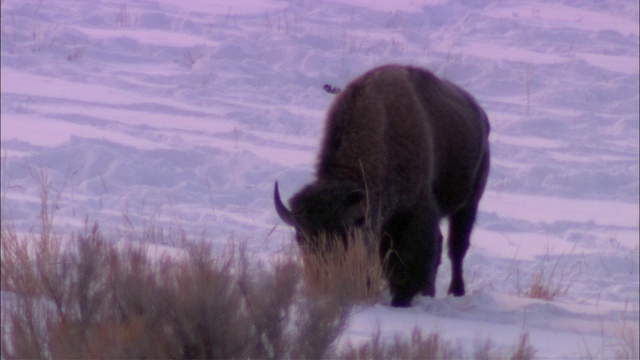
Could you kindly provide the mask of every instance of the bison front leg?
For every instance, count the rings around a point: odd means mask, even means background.
[[[435,296],[435,282],[438,265],[440,261],[441,243],[441,237],[434,211],[422,206],[411,210],[401,212],[392,217],[387,223],[383,237],[381,253],[383,259],[392,297],[392,307],[409,307],[415,295],[421,292],[426,295]]]

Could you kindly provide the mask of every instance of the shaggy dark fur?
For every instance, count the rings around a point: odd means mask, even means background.
[[[471,95],[448,81],[441,80],[427,70],[407,66],[389,65],[374,69],[354,80],[339,94],[327,116],[326,127],[316,171],[317,180],[305,187],[290,199],[291,211],[281,201],[276,183],[274,199],[278,213],[283,220],[296,228],[298,241],[302,241],[304,235],[313,239],[322,231],[343,236],[350,227],[369,226],[380,231],[380,247],[393,299],[392,306],[410,306],[412,299],[418,292],[434,297],[436,273],[440,262],[442,243],[439,221],[448,216],[450,224],[448,251],[452,266],[452,277],[448,293],[458,296],[464,296],[463,259],[469,246],[469,239],[489,170],[488,121],[485,113]]]

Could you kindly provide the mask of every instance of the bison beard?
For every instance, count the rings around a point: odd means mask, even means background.
[[[435,281],[441,255],[442,237],[439,227],[440,219],[449,218],[448,253],[453,268],[448,294],[464,296],[463,264],[480,199],[484,190],[489,169],[488,121],[485,113],[470,94],[449,82],[438,78],[427,70],[409,66],[389,65],[371,70],[353,81],[339,94],[328,114],[316,171],[316,180],[302,189],[290,199],[291,211],[286,207],[280,197],[277,182],[274,191],[275,207],[281,219],[296,229],[296,238],[301,242],[323,233],[343,237],[351,228],[365,226],[379,230],[378,245],[393,299],[392,306],[408,307],[416,294],[435,296]]]

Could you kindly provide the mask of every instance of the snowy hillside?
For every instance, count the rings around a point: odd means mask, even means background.
[[[414,326],[442,329],[446,337],[470,349],[474,341],[489,336],[500,346],[510,347],[522,331],[528,331],[539,358],[612,357],[628,333],[637,344],[639,307],[639,101],[639,3],[625,0],[587,1],[582,0],[473,2],[451,0],[397,1],[287,1],[265,0],[155,1],[3,0],[1,24],[1,97],[2,217],[24,232],[36,226],[40,207],[37,179],[43,168],[52,182],[55,223],[62,230],[75,229],[87,216],[100,222],[102,229],[150,226],[180,227],[190,234],[205,233],[223,244],[230,239],[246,240],[257,256],[267,257],[293,245],[291,231],[279,221],[272,204],[273,182],[278,179],[283,196],[287,198],[311,179],[325,113],[334,97],[321,88],[325,84],[343,88],[352,78],[379,64],[394,63],[421,65],[469,90],[485,108],[491,121],[492,170],[465,267],[469,295],[462,298],[445,297],[449,265],[444,259],[439,275],[436,299],[416,298],[411,309],[395,309],[383,303],[354,313],[346,336],[354,341],[367,338],[379,325],[384,335],[409,334]],[[562,294],[550,302],[524,296],[536,275],[550,277]]]

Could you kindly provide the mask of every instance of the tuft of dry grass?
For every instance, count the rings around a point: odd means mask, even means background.
[[[613,326],[613,330],[614,334],[617,339],[617,344],[613,345],[616,347],[615,354],[616,359],[636,359],[640,358],[639,346],[640,340],[640,335],[638,327],[628,323],[623,315]]]
[[[424,359],[459,359],[463,358],[462,350],[443,339],[441,332],[434,331],[425,336],[420,328],[415,327],[412,332],[410,340],[406,341],[399,336],[395,336],[393,341],[386,342],[381,339],[381,333],[379,329],[372,336],[371,340],[355,347],[348,343],[341,354],[341,358],[346,360],[369,359],[411,359],[415,360]]]
[[[409,340],[405,340],[399,336],[395,336],[392,341],[384,341],[381,337],[380,328],[374,333],[369,341],[355,347],[348,342],[340,354],[340,358],[349,360],[370,359],[457,359],[469,358],[464,354],[461,345],[445,340],[443,333],[435,330],[424,336],[420,328],[414,327]],[[536,351],[530,344],[529,335],[525,331],[518,339],[509,353],[502,352],[494,346],[490,339],[475,344],[472,358],[478,360],[496,360],[500,359],[523,360],[533,360]]]
[[[550,263],[550,267],[545,267],[535,272],[531,277],[531,283],[529,289],[519,294],[522,294],[527,297],[549,301],[552,301],[558,297],[566,296],[577,276],[580,274],[577,268],[581,263],[573,264],[571,268],[567,262],[567,258],[564,253],[556,257],[556,259],[551,264],[548,260],[550,256],[550,250],[547,250],[542,261],[544,264]],[[576,244],[572,249],[570,255],[574,252]],[[549,270],[547,273],[545,270]]]
[[[477,360],[509,359],[512,360],[529,360],[534,358],[536,351],[530,343],[529,335],[528,332],[522,332],[511,349],[510,353],[505,353],[495,348],[490,338],[487,338],[483,341],[479,341],[475,343],[475,349],[473,358]]]
[[[535,355],[536,351],[530,343],[529,335],[526,331],[520,335],[517,341],[514,345],[511,355],[510,354],[509,359],[514,360],[522,360],[533,359]]]
[[[303,280],[312,294],[331,294],[340,293],[351,302],[371,304],[379,300],[386,286],[383,275],[383,268],[375,235],[372,231],[357,229],[348,234],[346,242],[341,238],[325,235],[312,239],[305,239],[306,246],[301,247],[300,251],[303,262]]]
[[[628,301],[624,309],[613,321],[605,321],[605,319],[600,319],[601,334],[602,340],[600,349],[591,349],[585,341],[584,347],[580,352],[581,359],[588,359],[592,360],[599,359],[617,359],[621,360],[632,359],[639,359],[640,332],[637,323],[627,321],[630,314],[626,313],[631,309],[627,309]]]
[[[545,300],[548,301],[552,301],[557,297],[565,294],[568,289],[568,286],[563,289],[558,285],[553,283],[551,276],[545,278],[544,274],[544,270],[541,270],[532,275],[531,287],[525,292],[525,296],[532,298]]]

